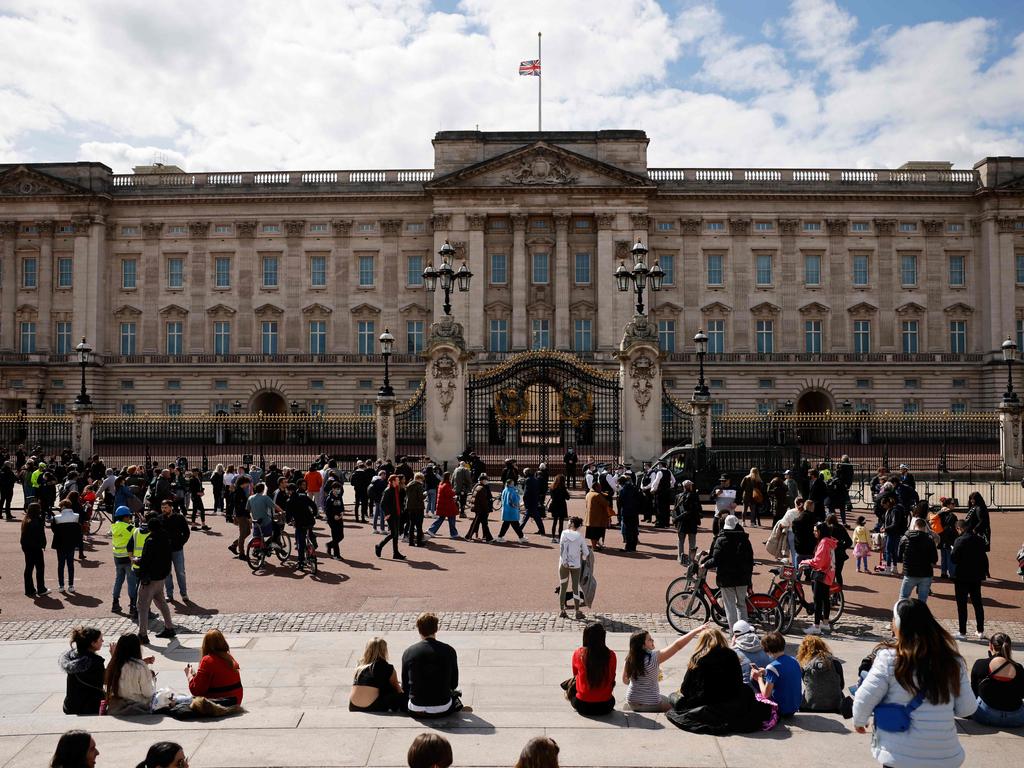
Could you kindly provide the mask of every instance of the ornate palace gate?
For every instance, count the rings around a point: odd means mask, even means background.
[[[592,458],[600,462],[618,461],[620,454],[620,385],[617,373],[605,373],[566,353],[552,352],[527,352],[513,356],[499,366],[470,376],[467,388],[466,445],[481,457],[493,477],[499,473],[505,458],[515,458],[521,468],[535,467],[543,460],[552,475],[562,471],[563,454],[570,445],[574,447],[582,463]]]

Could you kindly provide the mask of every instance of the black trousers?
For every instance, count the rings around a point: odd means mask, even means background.
[[[340,549],[339,544],[344,538],[344,525],[342,521],[329,521],[329,526],[331,534],[331,540],[327,543],[326,548],[327,553],[340,557]]]
[[[966,633],[967,619],[967,604],[969,599],[974,608],[977,628],[979,632],[984,632],[984,608],[982,600],[980,581],[966,581],[954,580],[954,586],[959,628],[960,633]]]
[[[194,524],[196,521],[197,511],[203,524],[205,524],[205,506],[201,495],[197,494],[191,494],[192,512],[191,522]]]
[[[480,531],[485,542],[491,541],[493,537],[489,529],[487,516],[486,515],[476,515],[472,521],[466,536],[467,540],[474,538],[477,532]]]
[[[510,526],[520,539],[523,537],[523,531],[518,521],[504,520],[499,532],[499,538],[503,538]]]
[[[408,519],[407,528],[410,546],[422,546],[423,542],[423,527],[424,513],[420,512],[411,514]]]
[[[398,544],[401,533],[401,520],[394,516],[388,516],[387,520],[389,528],[389,532],[381,542],[377,545],[382,551],[389,540],[392,544],[393,556],[399,555]]]
[[[354,520],[365,522],[367,519],[369,511],[369,502],[368,495],[366,490],[361,490],[355,489],[355,502],[353,508]]]
[[[827,621],[830,613],[830,586],[823,580],[813,582],[814,610],[814,623],[820,625],[823,621]]]
[[[13,495],[13,488],[8,490],[9,489],[0,490],[0,511],[7,517],[11,517],[11,511]]]
[[[45,588],[44,583],[44,571],[45,567],[44,550],[41,549],[23,550],[25,560],[24,577],[25,595],[33,595],[41,591]],[[32,575],[34,570],[35,576],[35,588],[33,588]]]
[[[552,538],[559,538],[563,530],[566,519],[565,517],[552,517],[552,530],[551,532]]]

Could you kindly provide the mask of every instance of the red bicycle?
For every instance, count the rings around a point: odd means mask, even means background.
[[[805,582],[798,580],[795,569],[791,566],[769,569],[773,576],[767,593],[777,601],[783,616],[783,632],[788,632],[794,619],[802,610],[812,617],[814,612],[813,598],[810,602],[805,597],[804,586]],[[845,598],[842,585],[835,581],[830,588],[830,606],[829,625],[833,626],[841,617],[845,609]]]
[[[690,630],[689,622],[701,624],[713,619],[720,627],[727,628],[726,615],[724,607],[719,600],[721,592],[711,588],[707,581],[707,566],[702,564],[697,567],[693,589],[679,591],[669,597],[666,610],[667,620],[677,632],[683,633]],[[749,622],[761,632],[780,631],[783,621],[782,611],[777,599],[768,594],[755,593],[748,587],[746,606]]]

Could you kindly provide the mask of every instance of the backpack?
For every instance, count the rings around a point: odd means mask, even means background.
[[[826,712],[838,712],[842,703],[843,693],[841,681],[833,659],[818,656],[811,660],[802,672],[803,690],[803,700],[800,710]]]

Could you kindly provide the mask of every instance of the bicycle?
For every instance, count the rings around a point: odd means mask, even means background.
[[[683,625],[682,618],[702,624],[712,618],[720,627],[727,628],[725,609],[719,601],[719,595],[707,583],[707,566],[702,564],[697,567],[694,590],[676,592],[667,600],[666,615],[669,623],[680,635],[690,629]],[[769,594],[754,593],[749,586],[746,600],[747,620],[762,633],[781,630],[783,619],[778,601]]]
[[[317,555],[312,535],[307,534],[306,541],[305,559],[301,566],[301,570],[308,570],[315,577],[318,572],[318,566]]]
[[[89,526],[88,531],[90,535],[97,535],[102,528],[105,520],[109,524],[113,525],[113,518],[104,505],[100,503],[94,503],[86,506],[85,515]]]
[[[795,618],[801,610],[812,616],[814,612],[813,600],[809,601],[805,598],[804,583],[796,578],[796,570],[791,566],[768,569],[773,575],[767,594],[776,599],[783,615],[783,633],[788,632]],[[842,586],[836,582],[831,585],[829,625],[834,626],[841,617],[845,609],[845,598]]]
[[[686,572],[684,576],[677,577],[670,582],[666,590],[665,597],[666,603],[669,602],[671,595],[681,592],[688,592],[694,590],[696,583],[696,578],[698,567],[698,558],[691,558],[686,567]]]
[[[276,535],[266,538],[257,526],[246,545],[245,552],[246,560],[251,570],[255,572],[263,567],[269,555],[274,554],[282,564],[292,555],[292,541],[290,535],[285,530],[276,530]]]

